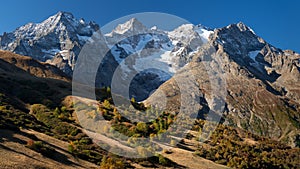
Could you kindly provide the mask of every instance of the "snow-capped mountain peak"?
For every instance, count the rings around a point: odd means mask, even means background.
[[[16,30],[10,33],[6,33],[2,36],[0,36],[0,48],[4,50],[8,50],[20,54],[30,56],[41,61],[45,61],[53,59],[56,55],[60,55],[67,62],[66,66],[69,68],[59,67],[67,73],[71,73],[71,70],[75,63],[75,58],[79,53],[82,47],[86,42],[93,34],[95,32],[99,30],[99,26],[93,22],[86,22],[82,19],[78,19],[74,17],[71,13],[61,11],[43,21],[39,23],[29,23],[16,29]]]
[[[200,24],[199,24],[195,26],[194,25],[194,30],[199,34],[203,42],[206,43],[209,39],[210,35],[213,34],[214,31],[211,29]]]
[[[153,26],[152,28],[151,26],[151,30],[158,30],[157,26]]]
[[[190,24],[184,24],[180,26],[172,31],[168,33],[171,38],[176,39],[185,39],[189,40],[188,39],[197,35],[195,31],[194,30],[194,25]]]
[[[24,37],[29,38],[27,37],[35,36],[35,38],[40,38],[38,37],[43,36],[55,31],[56,35],[57,34],[61,31],[75,32],[79,34],[83,34],[87,35],[88,34],[91,36],[94,31],[99,29],[99,27],[96,23],[92,22],[87,23],[83,20],[85,19],[80,19],[80,20],[74,17],[72,13],[64,12],[61,11],[59,12],[40,23],[30,23],[20,27],[13,32],[16,37]]]
[[[135,34],[144,33],[148,31],[148,28],[145,26],[139,21],[135,18],[133,18],[128,21],[122,24],[120,24],[110,33],[105,35],[108,36],[113,36],[113,34],[119,34],[121,35],[130,33],[131,34]]]
[[[191,42],[192,40],[200,38],[203,43],[207,43],[209,36],[214,32],[209,29],[203,26],[199,25],[196,26],[192,24],[183,24],[174,30],[168,33],[169,37],[175,41],[175,42],[179,40],[183,43],[187,44]]]

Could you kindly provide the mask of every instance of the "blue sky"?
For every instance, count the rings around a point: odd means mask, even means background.
[[[89,21],[92,20],[97,22],[100,26],[108,23],[116,19],[130,14],[144,12],[161,12],[175,15],[185,19],[195,24],[200,24],[213,28],[223,27],[241,21],[252,28],[256,33],[274,46],[284,49],[291,49],[300,52],[300,45],[298,41],[300,38],[300,13],[299,15],[300,2],[293,0],[282,0],[272,1],[254,0],[250,1],[232,0],[217,0],[213,1],[193,0],[180,1],[174,0],[110,0],[106,1],[98,0],[12,0],[1,1],[0,20],[0,33],[11,31],[20,26],[29,22],[39,22],[54,14],[58,11],[64,11],[71,12],[78,18],[82,17]]]

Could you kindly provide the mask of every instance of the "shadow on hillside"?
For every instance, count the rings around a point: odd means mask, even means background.
[[[25,103],[34,104],[38,103],[43,104],[47,106],[54,107],[60,104],[63,98],[67,96],[72,94],[71,83],[66,81],[48,78],[43,78],[34,76],[20,68],[1,59],[0,60],[0,82],[1,80],[0,87],[0,91],[8,96],[14,100],[18,103],[21,101]],[[17,106],[19,104],[13,104]]]
[[[0,129],[0,149],[2,149],[16,153],[38,161],[40,159],[37,159],[23,152],[19,151],[18,151],[3,144],[3,143],[7,142],[11,142],[18,143],[24,146],[26,145],[28,140],[42,141],[43,140],[38,139],[35,135],[30,134],[19,131],[15,131]],[[63,164],[76,166],[83,167],[84,167],[69,160],[68,156],[67,156],[63,153],[68,153],[67,151],[57,146],[48,143],[43,141],[43,142],[45,145],[50,147],[54,149],[54,151],[51,151],[51,154],[40,153],[44,156],[42,157],[48,158],[61,163]],[[13,135],[17,134],[24,138],[24,140],[16,137]],[[28,139],[26,142],[25,139]]]

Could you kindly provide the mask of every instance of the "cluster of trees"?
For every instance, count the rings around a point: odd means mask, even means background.
[[[124,160],[117,158],[107,156],[103,156],[102,161],[101,159],[100,169],[125,169],[126,167]]]
[[[282,168],[295,168],[299,167],[300,148],[292,148],[281,143],[277,141],[272,140],[268,138],[263,138],[248,132],[239,130],[226,126],[222,125],[218,125],[217,129],[214,131],[209,140],[200,145],[195,153],[200,156],[205,158],[230,167],[237,168],[265,168],[269,169]],[[194,127],[194,131],[202,127],[203,127],[204,121],[199,120],[198,123],[198,127]]]
[[[108,100],[104,100],[99,110],[104,119],[109,120],[114,128],[116,130],[125,135],[130,137],[134,135],[143,137],[147,137],[162,133],[166,131],[176,118],[175,114],[171,114],[163,111],[159,111],[155,109],[150,107],[146,108],[143,104],[135,102],[135,100],[131,98],[131,102],[134,106],[133,108],[132,104],[129,108],[122,107],[118,109],[112,106],[112,105]],[[133,118],[139,118],[139,122],[132,122],[128,119],[126,119],[126,116]],[[123,110],[122,114],[117,111],[119,110]],[[125,117],[121,115],[124,113]],[[138,106],[138,110],[136,109]]]

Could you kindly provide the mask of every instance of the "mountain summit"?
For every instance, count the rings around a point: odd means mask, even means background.
[[[25,25],[18,28],[14,31],[10,33],[4,33],[0,38],[1,49],[11,51],[20,54],[30,56],[41,61],[45,61],[50,60],[56,55],[61,55],[63,59],[67,61],[67,66],[62,68],[66,73],[70,74],[74,65],[74,62],[82,47],[85,43],[87,39],[91,37],[93,33],[99,30],[99,26],[93,22],[86,22],[82,19],[76,19],[71,13],[65,12],[59,12],[40,23],[30,23]]]
[[[135,34],[141,33],[145,33],[143,32],[147,31],[146,25],[145,27],[140,21],[139,21],[135,18],[133,18],[128,21],[122,24],[119,24],[112,32],[112,33],[119,34],[126,34],[131,32],[132,33],[137,33]]]

